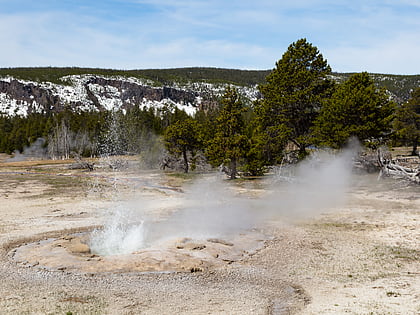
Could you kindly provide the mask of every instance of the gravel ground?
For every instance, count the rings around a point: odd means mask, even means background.
[[[50,270],[14,262],[7,253],[19,244],[41,239],[48,235],[59,236],[73,230],[90,228],[102,223],[102,215],[112,200],[107,193],[113,186],[106,181],[107,174],[69,172],[56,166],[50,175],[40,174],[27,174],[27,168],[3,165],[0,176],[0,244],[2,248],[0,264],[0,313],[7,314],[139,314],[420,314],[420,199],[419,188],[376,186],[371,190],[365,183],[349,191],[349,202],[333,211],[298,221],[277,218],[259,227],[270,237],[257,252],[233,263],[200,272],[167,272],[81,273],[62,270]],[[149,198],[172,202],[186,180],[155,173],[143,173],[135,186],[128,184],[122,194],[130,194],[133,190],[140,191]],[[239,183],[238,191],[242,194],[255,191]],[[133,182],[133,173],[122,175],[125,183]],[[96,181],[94,194],[86,188],[92,186],[92,181]],[[168,211],[163,207],[160,212]]]

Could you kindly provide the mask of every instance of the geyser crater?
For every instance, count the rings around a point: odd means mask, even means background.
[[[104,255],[93,252],[89,245],[91,236],[101,230],[95,229],[94,231],[83,233],[70,234],[57,238],[50,238],[23,245],[12,250],[9,255],[13,261],[26,267],[30,267],[52,271],[63,271],[79,273],[95,273],[112,272],[116,273],[133,272],[192,272],[203,271],[224,266],[241,260],[262,248],[267,237],[257,230],[248,231],[237,235],[231,238],[218,238],[196,239],[186,237],[165,239],[152,244],[144,244],[141,249],[128,253],[117,253],[111,254],[107,252],[111,247],[105,249]]]

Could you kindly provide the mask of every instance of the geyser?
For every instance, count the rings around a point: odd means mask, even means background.
[[[146,202],[140,198],[133,201],[117,204],[110,218],[106,223],[103,229],[93,231],[90,243],[91,252],[102,255],[113,255],[128,254],[152,246],[178,238],[189,238],[199,240],[205,240],[211,238],[223,238],[228,239],[241,232],[249,230],[259,226],[265,222],[279,217],[288,218],[300,218],[310,216],[327,210],[342,203],[350,184],[352,159],[354,150],[346,150],[338,154],[326,152],[319,152],[296,166],[292,172],[294,177],[293,183],[286,183],[275,180],[262,181],[259,196],[251,196],[238,195],[236,186],[218,176],[206,176],[186,187],[185,192],[171,197],[177,199],[178,206],[174,207],[164,218],[153,218],[147,213],[152,209],[157,209],[161,207],[160,200]]]
[[[229,238],[241,231],[253,227],[254,216],[251,216],[253,204],[250,199],[237,197],[230,189],[228,185],[216,175],[201,180],[186,188],[186,192],[170,197],[176,200],[169,211],[164,209],[163,200],[145,200],[138,198],[128,202],[115,202],[110,214],[102,229],[97,229],[92,232],[89,244],[92,253],[106,256],[128,254],[177,239],[187,238],[198,240],[204,240],[214,238]],[[161,209],[167,214],[154,217],[148,212]]]
[[[145,247],[144,240],[145,233],[144,228],[144,221],[140,221],[140,223],[124,223],[117,221],[111,222],[113,223],[108,224],[102,229],[96,229],[91,234],[89,245],[91,253],[104,256],[111,255],[129,254]]]
[[[123,198],[123,189],[116,189],[113,205],[106,213],[106,219],[103,228],[79,235],[65,235],[59,238],[43,240],[19,247],[11,254],[15,261],[24,264],[30,264],[35,268],[81,272],[125,272],[174,271],[195,272],[223,266],[243,259],[263,246],[265,241],[270,237],[262,232],[267,221],[274,220],[310,216],[338,205],[343,201],[350,184],[351,162],[351,154],[345,153],[336,155],[325,153],[300,164],[292,171],[294,178],[292,184],[279,181],[269,177],[262,181],[250,183],[225,181],[218,176],[205,175],[192,184],[184,186],[184,193],[173,191],[159,191],[154,185],[152,194],[146,193],[129,201]],[[247,185],[253,185],[252,189],[247,189]]]

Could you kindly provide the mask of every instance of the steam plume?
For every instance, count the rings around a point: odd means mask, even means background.
[[[346,193],[350,186],[352,158],[354,154],[354,147],[340,153],[320,152],[299,164],[291,172],[293,176],[293,183],[286,183],[275,179],[264,183],[266,193],[256,198],[244,197],[237,194],[231,184],[217,176],[201,180],[186,188],[186,193],[181,196],[179,201],[180,207],[165,219],[155,221],[144,218],[147,212],[144,207],[151,208],[160,206],[158,202],[156,204],[150,203],[146,205],[144,201],[140,200],[129,206],[138,209],[144,208],[140,211],[129,211],[126,206],[118,207],[117,213],[103,231],[94,232],[91,246],[101,253],[129,253],[163,240],[177,237],[187,237],[199,239],[211,237],[226,237],[244,230],[256,227],[266,221],[283,217],[296,219],[311,216],[335,207],[345,201]],[[121,212],[126,214],[117,214]]]

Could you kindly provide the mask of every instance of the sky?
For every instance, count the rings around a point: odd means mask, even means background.
[[[0,0],[0,67],[64,66],[93,67],[116,69],[136,69],[194,67],[211,67],[255,70],[272,69],[291,43],[304,38],[316,46],[335,72],[367,72],[394,74],[420,74],[420,0],[243,0],[36,0]]]

